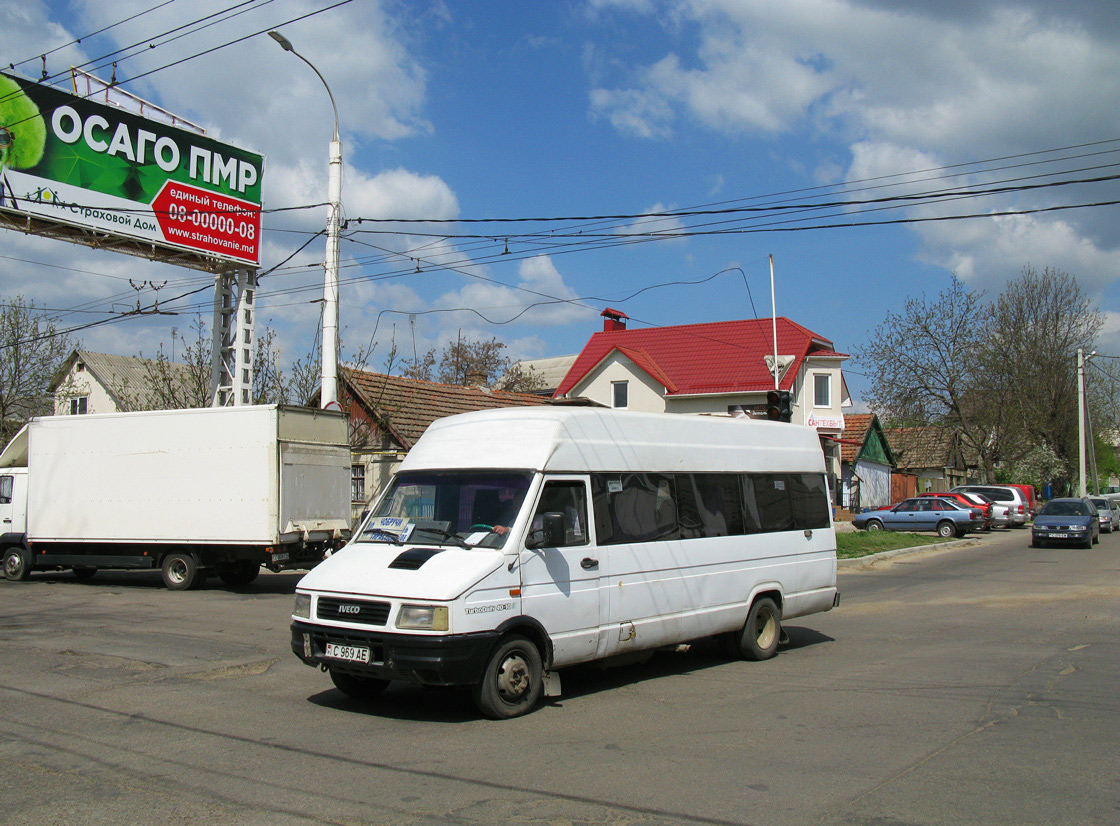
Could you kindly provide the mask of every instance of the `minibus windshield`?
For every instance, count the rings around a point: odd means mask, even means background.
[[[418,471],[399,473],[363,526],[359,541],[378,541],[399,544],[429,544],[495,548],[503,547],[527,493],[533,475],[526,472],[464,470]]]

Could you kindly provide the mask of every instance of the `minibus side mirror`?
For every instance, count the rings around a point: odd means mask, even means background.
[[[557,547],[564,544],[565,535],[563,514],[559,512],[545,512],[542,517],[543,527],[530,532],[526,542],[526,548],[533,549],[548,547]]]

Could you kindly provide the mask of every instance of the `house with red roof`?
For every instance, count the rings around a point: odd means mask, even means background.
[[[765,418],[767,391],[775,389],[775,364],[777,369],[777,388],[792,392],[792,421],[817,428],[832,477],[840,475],[839,437],[844,429],[844,408],[852,405],[841,368],[848,355],[837,351],[832,341],[784,317],[730,321],[662,327],[628,329],[626,313],[610,308],[603,311],[604,329],[592,335],[553,395],[557,400],[583,397],[612,408],[686,414],[713,414]]]

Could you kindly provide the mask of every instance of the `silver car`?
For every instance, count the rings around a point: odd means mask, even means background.
[[[1014,487],[998,485],[964,485],[952,488],[952,492],[965,493],[979,493],[993,500],[993,524],[1001,524],[1011,527],[1023,527],[1030,519],[1030,508],[1025,496],[1022,491]]]
[[[1120,529],[1120,503],[1107,498],[1099,497],[1091,497],[1090,500],[1097,508],[1099,518],[1100,532],[1105,533],[1110,533],[1114,531]]]

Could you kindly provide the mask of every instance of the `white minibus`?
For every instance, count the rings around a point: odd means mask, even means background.
[[[352,697],[371,697],[395,679],[426,685],[471,686],[478,710],[493,719],[519,716],[559,690],[558,668],[713,637],[734,657],[761,660],[773,656],[782,634],[780,622],[837,606],[835,538],[822,450],[815,430],[798,425],[721,417],[637,413],[586,407],[523,407],[467,413],[436,421],[417,442],[349,544],[318,565],[298,583],[291,627],[292,650],[303,662],[328,670],[337,689]]]

